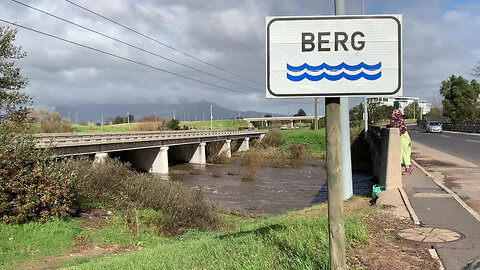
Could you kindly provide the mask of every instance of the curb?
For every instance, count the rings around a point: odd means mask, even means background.
[[[401,187],[397,189],[399,190],[399,191],[405,206],[406,206],[408,212],[415,225],[420,225],[421,223],[412,206],[410,202],[406,193],[402,187]]]
[[[442,263],[440,258],[439,258],[438,254],[435,249],[431,248],[433,249],[429,249],[429,253],[434,260],[436,260],[439,265],[439,270],[443,270],[445,269]]]
[[[443,184],[425,169],[414,160],[412,158],[412,163],[417,167],[430,178],[441,188],[445,190],[448,193],[466,210],[478,221],[480,222],[480,215],[467,204],[455,193],[450,189]]]

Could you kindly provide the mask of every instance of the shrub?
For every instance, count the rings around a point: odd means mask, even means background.
[[[262,140],[261,141],[261,145],[264,147],[280,147],[282,144],[282,135],[280,131],[278,130],[269,130]]]
[[[200,190],[189,189],[180,183],[161,180],[150,174],[142,174],[132,171],[129,166],[117,160],[108,159],[102,164],[92,164],[90,160],[81,159],[74,163],[74,171],[80,172],[73,182],[72,188],[75,195],[75,205],[100,204],[121,210],[125,215],[129,227],[134,231],[138,228],[137,219],[131,217],[138,215],[138,211],[145,209],[152,209],[158,212],[158,218],[155,218],[155,231],[167,235],[178,235],[189,229],[207,230],[215,227],[219,222],[213,205],[208,202]]]
[[[220,152],[223,146],[223,142],[212,142],[207,145],[206,149],[208,157],[207,162],[214,164],[227,164],[231,162],[231,160],[227,155],[227,154],[223,152],[221,154]]]
[[[30,221],[44,221],[50,217],[60,217],[72,212],[71,179],[75,172],[69,171],[69,165],[71,161],[67,160],[61,161],[55,160],[51,152],[47,150],[36,149],[33,137],[18,130],[13,130],[4,124],[0,124],[0,218],[2,222],[9,223],[24,223]]]
[[[35,111],[35,119],[40,125],[40,132],[45,133],[61,133],[72,132],[73,130],[70,120],[61,117],[61,115],[57,112],[52,112],[44,110]]]
[[[141,122],[137,124],[136,124],[134,129],[136,130],[134,131],[154,131],[163,130],[162,122]]]
[[[290,146],[290,152],[289,157],[291,166],[296,167],[294,168],[300,167],[303,163],[303,162],[305,155],[305,146],[302,144],[295,144]]]

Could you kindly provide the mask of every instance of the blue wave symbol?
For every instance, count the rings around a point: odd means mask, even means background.
[[[381,71],[375,74],[368,74],[363,72],[353,75],[348,74],[344,72],[340,72],[342,73],[336,75],[332,75],[325,73],[325,72],[318,75],[311,75],[305,72],[300,75],[296,76],[291,75],[287,73],[287,78],[292,81],[300,81],[304,79],[307,79],[311,81],[319,81],[325,78],[326,79],[330,81],[337,81],[343,78],[347,79],[348,80],[353,81],[357,80],[361,78],[364,78],[368,80],[376,80],[380,78],[382,74],[382,72]]]
[[[319,71],[325,69],[330,71],[334,71],[343,69],[351,71],[355,71],[359,70],[363,68],[366,70],[376,70],[380,69],[382,65],[380,61],[379,63],[373,65],[369,65],[363,62],[358,63],[360,64],[354,65],[349,65],[344,62],[341,63],[341,64],[334,66],[329,65],[325,63],[322,64],[317,66],[312,66],[306,63],[303,64],[299,66],[295,66],[289,65],[287,62],[287,69],[290,71],[297,72],[305,70],[305,69],[309,71]]]

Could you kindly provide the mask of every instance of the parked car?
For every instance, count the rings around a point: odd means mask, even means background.
[[[433,133],[442,133],[443,130],[442,127],[441,123],[440,123],[436,121],[429,121],[426,126],[426,132],[428,133],[432,132]]]
[[[286,124],[285,126],[284,124],[282,127],[281,125],[281,130],[286,130],[287,128]]]

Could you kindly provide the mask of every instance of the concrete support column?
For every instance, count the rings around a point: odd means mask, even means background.
[[[294,122],[295,121],[291,120],[291,127],[293,130],[294,126]]]
[[[100,153],[96,153],[94,159],[94,163],[104,163],[107,158],[108,158],[108,153],[104,152],[98,152]]]
[[[204,165],[206,164],[206,156],[205,147],[206,143],[199,143],[196,149],[195,149],[191,159],[190,159],[189,163],[199,164]]]
[[[225,140],[225,141],[221,149],[219,154],[223,154],[224,153],[227,157],[231,157],[231,140]]]
[[[166,174],[169,172],[168,163],[168,151],[169,147],[163,146],[159,148],[159,150],[157,155],[154,160],[151,169],[150,167],[150,172]]]
[[[250,150],[249,149],[249,138],[245,138],[242,142],[238,149],[238,152],[242,152]]]
[[[259,142],[260,141],[265,137],[265,134],[261,134],[259,138]]]

